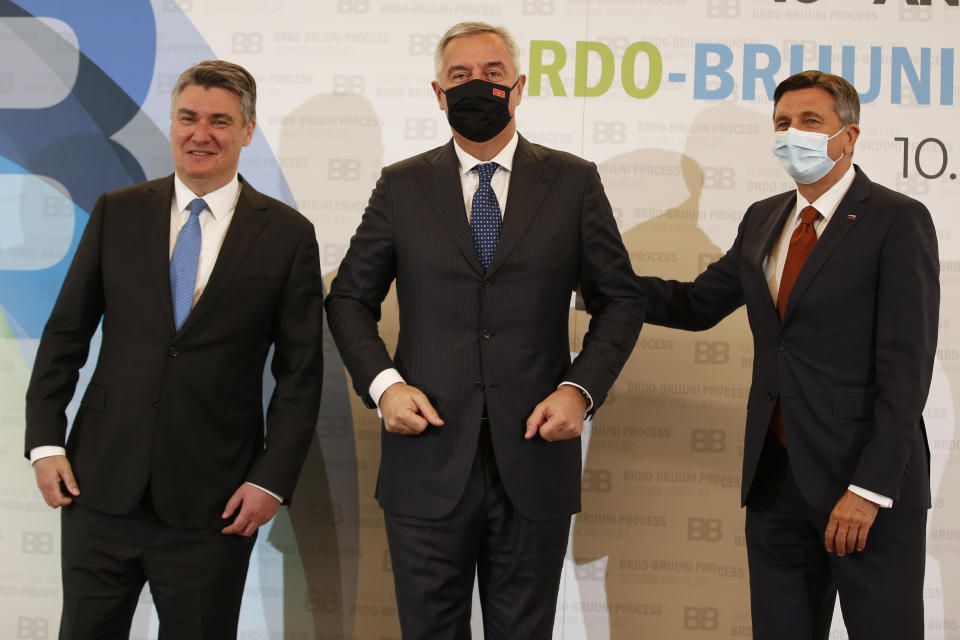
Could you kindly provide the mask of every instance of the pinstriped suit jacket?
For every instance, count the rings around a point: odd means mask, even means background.
[[[487,274],[476,257],[464,205],[453,142],[383,169],[326,301],[330,325],[357,392],[372,407],[367,388],[382,370],[395,366],[408,382],[424,391],[446,423],[414,437],[382,432],[382,457],[377,494],[381,506],[392,513],[438,519],[451,511],[463,493],[476,450],[483,408],[486,403],[496,460],[508,495],[525,517],[539,519],[567,516],[580,510],[580,439],[550,443],[538,437],[524,441],[525,422],[534,407],[566,379],[586,388],[598,408],[635,344],[643,319],[644,303],[595,166],[577,157],[518,139],[500,241]],[[396,279],[400,328],[397,351],[391,358],[377,331],[381,302]],[[580,355],[571,364],[568,323],[571,292],[580,287],[591,319]]]

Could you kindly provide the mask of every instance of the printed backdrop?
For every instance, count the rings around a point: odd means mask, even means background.
[[[518,41],[528,88],[516,115],[521,133],[534,141],[596,161],[636,271],[689,280],[728,247],[748,203],[793,186],[771,155],[771,96],[777,81],[810,67],[840,73],[856,84],[864,106],[856,160],[872,179],[923,200],[933,213],[940,241],[942,303],[938,357],[925,416],[930,442],[934,505],[929,517],[926,583],[927,639],[960,639],[960,436],[954,392],[960,384],[960,220],[960,148],[957,41],[960,24],[959,0],[524,0],[488,2],[404,0],[0,0],[0,458],[0,638],[55,638],[60,604],[58,514],[44,505],[23,454],[23,398],[39,335],[98,193],[172,172],[168,138],[170,89],[181,70],[202,59],[225,58],[246,66],[260,85],[258,133],[242,157],[241,171],[255,187],[295,205],[315,223],[327,285],[333,276],[382,166],[447,142],[450,132],[430,88],[436,40],[454,22],[477,19],[510,27]],[[751,636],[742,510],[738,506],[741,445],[752,353],[745,313],[741,309],[708,333],[691,334],[647,327],[608,401],[584,433],[583,512],[576,517],[560,589],[554,637],[568,639],[644,638],[734,638]],[[261,531],[251,562],[240,628],[240,639],[391,639],[400,638],[382,515],[372,496],[379,455],[379,423],[352,395],[336,349],[328,342],[323,406],[294,505]],[[156,638],[157,616],[145,591],[131,637]],[[578,349],[588,318],[571,306],[571,352]],[[382,330],[389,343],[396,338],[395,298],[388,299]],[[845,638],[838,612],[831,638]]]

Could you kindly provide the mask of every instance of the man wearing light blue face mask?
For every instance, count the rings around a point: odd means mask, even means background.
[[[851,160],[859,133],[859,94],[843,77],[807,70],[783,81],[774,92],[774,153],[798,188],[753,204],[746,212],[731,250],[690,283],[640,277],[648,303],[646,322],[689,330],[707,329],[745,303],[754,339],[753,381],[748,401],[741,502],[747,507],[746,526],[754,639],[827,639],[837,595],[851,640],[922,638],[926,511],[930,507],[929,454],[922,414],[930,383],[937,337],[939,296],[937,240],[930,214],[921,203],[870,181]]]

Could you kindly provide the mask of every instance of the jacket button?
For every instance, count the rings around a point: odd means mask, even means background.
[[[782,341],[778,343],[777,348],[778,351],[786,351],[787,347],[786,343]]]
[[[481,330],[481,338],[485,340],[489,340],[492,336],[491,332],[485,329]]]
[[[771,401],[775,401],[777,398],[777,392],[769,392],[768,395],[768,399]]]
[[[488,280],[483,280],[481,284],[482,287],[484,288],[488,288],[491,286],[491,282]]]
[[[159,397],[154,397],[152,400],[152,406],[157,409],[160,405],[160,401]]]
[[[176,347],[171,346],[168,350],[168,356],[171,357],[177,357],[178,355],[178,351]]]
[[[479,391],[483,391],[484,389],[484,384],[481,382],[475,382],[474,385],[474,390]]]

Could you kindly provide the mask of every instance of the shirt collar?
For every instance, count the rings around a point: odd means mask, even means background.
[[[516,130],[512,137],[500,152],[493,158],[487,162],[495,162],[502,168],[508,171],[512,171],[512,163],[518,142],[519,136]],[[454,139],[454,147],[459,163],[460,175],[463,176],[467,174],[477,165],[486,162],[477,159],[460,147]]]
[[[240,184],[236,173],[233,178],[224,186],[201,197],[206,203],[208,209],[215,219],[219,220],[234,210],[240,191]],[[187,210],[191,201],[198,197],[175,173],[174,180],[175,196],[177,211],[181,213]]]
[[[848,169],[838,181],[829,189],[812,203],[808,201],[797,190],[797,205],[795,213],[795,219],[798,220],[801,212],[807,206],[814,206],[823,217],[825,221],[829,221],[835,211],[851,185],[855,177],[855,171],[852,162]]]

